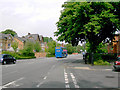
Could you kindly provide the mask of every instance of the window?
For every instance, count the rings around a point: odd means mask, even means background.
[[[11,44],[8,44],[8,46],[9,48]]]

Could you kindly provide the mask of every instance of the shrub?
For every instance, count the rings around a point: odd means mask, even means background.
[[[101,60],[102,60],[102,58],[101,54],[97,53],[95,53],[94,56],[94,61]]]
[[[49,54],[47,54],[46,57],[55,57],[55,55]]]
[[[101,60],[97,60],[99,61],[95,61],[94,64],[95,65],[111,65],[109,62]]]

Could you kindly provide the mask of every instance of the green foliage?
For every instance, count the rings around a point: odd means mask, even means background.
[[[6,34],[11,34],[13,37],[18,34],[14,31],[10,29],[8,29],[6,30],[1,32],[1,33]]]
[[[85,51],[84,46],[77,45],[77,52],[80,53],[80,50]]]
[[[99,53],[95,53],[94,56],[94,61],[103,60],[102,57],[103,56]]]
[[[31,59],[36,57],[34,56],[25,56],[18,53],[7,51],[3,51],[2,54],[8,54],[12,56],[16,59]]]
[[[55,57],[55,55],[50,55],[52,54],[47,53],[46,57]]]
[[[101,60],[97,60],[99,61],[95,61],[94,64],[95,65],[111,65],[109,62]]]
[[[36,52],[40,52],[41,51],[41,47],[39,42],[36,42],[34,45],[34,49]]]
[[[68,54],[72,54],[74,51],[74,49],[72,45],[70,44],[68,44],[64,46],[68,49],[67,50]]]
[[[63,9],[64,8],[61,12],[61,15],[58,22],[57,23],[58,30],[54,33],[56,37],[57,35],[59,41],[64,41],[70,43],[75,46],[77,45],[79,41],[83,41],[85,40],[90,43],[89,44],[90,49],[88,49],[90,53],[91,52],[96,52],[97,46],[104,41],[105,43],[107,38],[109,38],[111,41],[114,36],[114,32],[120,29],[119,26],[120,26],[119,22],[120,23],[118,14],[119,10],[119,4],[112,3],[106,2],[67,2],[62,5]],[[117,6],[117,7],[115,6],[116,4]]]
[[[24,49],[19,51],[23,54],[21,55],[28,56],[34,56],[33,50],[34,48],[34,44],[32,42],[28,41],[25,43]]]
[[[49,42],[53,41],[52,37],[48,38],[50,37],[43,37],[43,41],[48,43]]]
[[[18,43],[19,42],[15,41],[11,43],[11,46],[14,50],[16,52],[18,47]]]
[[[96,48],[95,53],[107,53],[108,52],[107,49],[107,44],[100,43],[97,47],[96,45]],[[92,52],[91,49],[92,46],[91,45],[88,41],[86,44],[86,49],[88,53]],[[93,47],[94,47],[94,46],[93,45]]]
[[[55,55],[55,51],[56,43],[55,41],[52,41],[47,43],[48,49],[44,50],[46,51],[51,55]]]
[[[97,47],[96,53],[108,53],[107,46],[107,44],[100,43]]]

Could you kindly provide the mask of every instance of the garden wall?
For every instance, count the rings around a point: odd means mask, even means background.
[[[46,53],[44,52],[36,52],[35,55],[36,58],[42,57],[46,57]]]

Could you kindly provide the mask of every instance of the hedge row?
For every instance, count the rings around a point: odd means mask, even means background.
[[[3,51],[2,54],[8,54],[12,56],[16,59],[28,59],[37,58],[34,56],[24,56],[18,53],[7,51]]]

